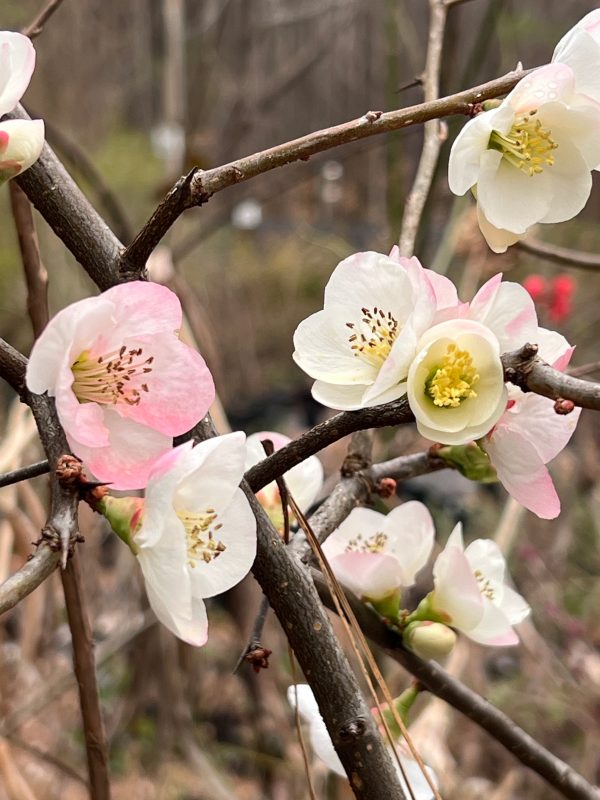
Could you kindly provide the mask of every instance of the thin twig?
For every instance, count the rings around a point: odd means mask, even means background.
[[[63,0],[49,0],[45,7],[43,8],[29,25],[21,30],[22,34],[32,39],[38,36],[42,31],[45,24],[58,8],[62,4]]]
[[[185,209],[206,203],[217,192],[272,170],[300,160],[306,161],[313,155],[366,137],[399,130],[439,118],[452,115],[470,115],[475,103],[507,94],[528,71],[513,71],[502,77],[465,91],[437,100],[390,112],[370,111],[360,118],[312,133],[207,171],[197,170],[179,181],[168,194],[124,254],[121,263],[121,274],[131,277],[142,274],[148,257],[172,224]]]
[[[91,800],[110,800],[110,790],[108,770],[108,746],[101,712],[97,685],[92,635],[86,605],[78,553],[76,549],[61,574],[68,620],[73,644],[73,662],[79,688],[79,693],[87,755]]]
[[[47,459],[27,466],[18,468],[9,472],[0,475],[0,488],[40,476],[49,472],[50,468]]]
[[[366,636],[418,679],[428,691],[444,700],[489,733],[526,766],[534,771],[570,800],[600,800],[600,791],[591,785],[571,767],[550,752],[523,730],[506,715],[459,681],[451,676],[433,661],[424,661],[403,647],[401,636],[389,628],[378,615],[348,591],[348,600]],[[327,585],[321,573],[313,569],[312,574],[320,596],[325,604],[334,611]]]
[[[16,736],[12,735],[7,737],[11,744],[27,752],[37,758],[48,763],[61,771],[66,775],[82,784],[87,788],[89,787],[87,780],[72,767],[61,759],[52,754],[37,747],[23,740]]]
[[[600,361],[595,361],[576,367],[572,367],[567,370],[568,374],[574,377],[580,377],[592,373],[596,372],[600,370]]]
[[[48,275],[41,259],[38,240],[34,222],[31,202],[21,188],[12,180],[9,185],[12,212],[18,237],[27,290],[27,307],[36,339],[47,324],[49,316],[48,309]]]
[[[550,244],[531,239],[526,239],[516,243],[517,248],[531,255],[544,260],[569,266],[591,271],[596,271],[600,270],[600,256]]]
[[[412,257],[420,222],[430,190],[441,147],[445,137],[443,134],[444,128],[439,119],[432,119],[424,123],[424,136],[422,150],[412,188],[406,199],[399,241],[400,254],[405,257]],[[430,16],[428,42],[425,69],[423,79],[425,102],[436,101],[439,97],[443,42],[445,29],[447,10],[444,0],[429,0]]]

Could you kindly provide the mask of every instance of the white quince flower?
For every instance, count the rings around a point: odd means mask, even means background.
[[[329,407],[349,410],[378,405],[401,397],[406,391],[406,380],[418,339],[431,323],[436,306],[435,295],[425,271],[416,258],[395,258],[372,252],[354,254],[341,262],[334,271],[325,289],[324,308],[300,323],[294,335],[294,361],[316,381],[311,392],[316,400]]]
[[[323,544],[323,550],[337,578],[360,598],[365,600],[378,601],[390,596],[401,588],[413,585],[417,574],[426,564],[432,551],[435,533],[433,521],[427,508],[419,501],[411,501],[398,506],[385,515],[371,509],[361,507],[353,509],[350,514]]]
[[[302,513],[308,511],[322,490],[324,478],[323,466],[317,456],[311,456],[282,475],[290,492]],[[268,439],[272,441],[275,452],[292,441],[286,436],[272,431],[263,431],[249,436],[246,441],[246,460],[245,469],[247,470],[264,459],[266,455],[261,442]],[[278,530],[283,531],[283,515],[279,490],[274,480],[255,495]]]
[[[434,580],[434,590],[428,599],[431,609],[438,613],[443,621],[459,630],[473,640],[482,644],[499,646],[518,644],[518,638],[512,627],[523,620],[531,611],[524,598],[505,584],[506,564],[503,555],[495,542],[487,539],[474,540],[465,550],[463,542],[462,529],[460,522],[454,529],[443,551],[437,558],[433,568]]]
[[[466,319],[451,319],[433,326],[419,340],[416,356],[408,373],[408,399],[421,435],[431,440],[445,444],[465,444],[486,434],[498,420],[506,407],[507,398],[499,340],[487,326],[477,321]]]
[[[595,9],[586,15],[572,28],[566,33],[556,46],[552,59],[553,63],[559,62],[568,65],[575,74],[577,91],[591,97],[600,103],[600,9]]]
[[[244,472],[245,456],[245,435],[237,432],[204,441],[193,447],[191,442],[180,445],[158,459],[150,475],[141,514],[135,521],[131,545],[140,563],[150,604],[160,621],[178,637],[191,644],[199,646],[207,642],[208,622],[203,600],[225,591],[239,582],[249,571],[256,554],[256,522],[247,499],[239,487]]]
[[[305,684],[289,686],[287,695],[289,704],[295,709],[297,704],[299,715],[308,724],[310,744],[316,756],[322,760],[329,770],[346,779],[346,773],[336,752],[319,709],[315,698],[310,687]],[[396,748],[415,800],[431,800],[434,796],[427,780],[416,761],[411,758],[402,745],[398,743]],[[406,796],[410,796],[407,787],[406,782],[398,767],[394,757],[392,756],[398,772],[398,776],[402,789]],[[437,784],[436,776],[430,768],[426,767],[430,778],[433,784]]]
[[[543,67],[524,77],[497,108],[481,113],[467,123],[453,144],[449,161],[449,182],[451,191],[460,196],[472,188],[477,200],[480,226],[491,250],[503,253],[509,245],[524,237],[530,227],[537,223],[555,223],[571,219],[584,207],[591,190],[591,171],[600,164],[600,105],[577,88],[573,68],[562,63],[555,63]]]
[[[35,51],[30,39],[19,33],[8,31],[0,31],[0,116],[13,110],[28,87],[35,65]],[[14,177],[30,167],[39,158],[44,142],[44,123],[40,120],[11,120],[0,123],[0,184]]]

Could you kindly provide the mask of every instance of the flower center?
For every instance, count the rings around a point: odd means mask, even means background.
[[[222,523],[214,524],[218,517],[214,509],[210,508],[203,512],[177,511],[177,515],[184,526],[186,533],[188,566],[195,568],[198,562],[210,563],[226,550],[226,545],[216,537],[216,532],[222,528]]]
[[[74,378],[72,389],[80,403],[93,402],[104,404],[126,403],[130,405],[139,405],[143,393],[148,393],[149,389],[144,377],[152,371],[153,356],[145,357],[143,348],[131,349],[124,346],[117,350],[95,357],[91,357],[89,351],[83,351],[70,367]]]
[[[481,594],[490,600],[493,600],[495,596],[494,590],[490,582],[483,574],[479,569],[474,571],[474,575],[478,583]]]
[[[456,344],[449,344],[446,355],[442,358],[441,365],[433,370],[425,385],[425,392],[433,401],[436,406],[456,408],[466,399],[477,397],[477,392],[472,388],[479,380],[479,376],[473,364],[472,358],[469,352],[465,350],[460,350]]]
[[[359,326],[349,322],[345,325],[353,331],[348,340],[356,357],[360,357],[379,370],[391,351],[392,346],[400,331],[400,325],[390,312],[385,312],[375,306],[373,309],[361,308],[363,316]]]
[[[495,130],[491,133],[487,149],[494,149],[500,151],[505,159],[518,169],[530,176],[543,172],[543,166],[551,166],[555,163],[551,152],[559,146],[551,137],[551,131],[542,127],[540,119],[533,119],[538,110],[533,110],[516,118],[509,132],[505,134]]]
[[[355,539],[350,540],[346,547],[346,552],[359,552],[380,553],[384,550],[388,540],[387,535],[382,532],[378,532],[367,538],[363,538],[363,534],[358,534]]]

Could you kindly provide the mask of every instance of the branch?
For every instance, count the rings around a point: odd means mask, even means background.
[[[60,552],[58,548],[54,547],[47,541],[42,541],[32,558],[20,569],[0,584],[0,615],[11,609],[38,587],[56,568],[60,560]]]
[[[433,661],[424,661],[403,647],[401,637],[387,626],[378,615],[347,591],[348,599],[361,627],[368,638],[417,678],[430,692],[448,703],[473,721],[499,742],[522,763],[537,773],[562,794],[571,800],[600,800],[600,792],[567,764],[556,757],[517,725],[505,714],[446,672]],[[326,584],[320,572],[312,570],[314,581],[322,601],[331,608],[333,604]]]
[[[63,0],[50,0],[47,4],[28,26],[22,29],[21,33],[31,39],[33,39],[41,33],[45,24],[48,20],[55,12],[63,2]]]
[[[73,646],[73,663],[79,689],[79,694],[87,756],[91,800],[110,800],[110,789],[108,771],[108,746],[100,706],[96,676],[93,640],[86,606],[78,552],[75,550],[61,574],[69,625]]]
[[[325,447],[349,434],[359,430],[397,425],[415,420],[404,396],[396,400],[382,405],[370,407],[356,411],[348,411],[342,412],[317,425],[298,438],[249,469],[245,474],[245,478],[252,489],[256,492],[296,465]]]
[[[49,473],[50,468],[47,460],[44,460],[0,475],[0,488]]]
[[[549,365],[537,356],[537,345],[527,344],[521,348],[503,355],[502,360],[504,367],[506,380],[518,386],[525,391],[531,391],[554,400],[562,399],[571,401],[579,407],[600,410],[600,383],[582,380],[557,370]]]
[[[596,271],[600,270],[600,256],[541,242],[537,240],[522,240],[516,243],[517,248],[536,257],[555,263],[563,264],[591,271]]]
[[[423,146],[413,185],[411,191],[406,199],[399,242],[400,255],[410,258],[413,254],[415,242],[421,218],[430,190],[441,147],[445,137],[442,125],[438,119],[426,121],[424,128]],[[423,82],[425,102],[438,100],[443,41],[446,21],[447,9],[444,0],[429,0],[430,14],[428,44]]]
[[[121,267],[122,274],[141,274],[147,258],[183,210],[206,202],[218,191],[299,160],[306,161],[313,155],[366,137],[403,129],[407,127],[450,115],[470,115],[475,104],[506,94],[526,75],[527,71],[513,71],[500,78],[441,99],[390,112],[370,111],[360,118],[312,133],[207,171],[197,170],[182,179],[188,186],[184,195],[178,189],[180,182],[172,189],[131,246],[123,255]]]
[[[15,179],[50,226],[99,287],[103,291],[121,281],[117,267],[123,246],[90,204],[49,146],[46,144],[38,161]],[[29,119],[29,115],[19,106],[4,118],[11,119]]]

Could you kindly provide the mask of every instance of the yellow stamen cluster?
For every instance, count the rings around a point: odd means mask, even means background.
[[[214,509],[210,508],[203,512],[177,511],[177,515],[183,524],[186,532],[188,565],[194,569],[198,562],[209,563],[226,550],[226,546],[223,542],[216,538],[215,533],[223,527],[221,523],[213,525],[218,516]]]
[[[446,355],[442,358],[441,365],[432,372],[431,377],[427,380],[425,389],[426,393],[433,401],[436,406],[451,408],[456,408],[466,399],[478,396],[473,387],[479,380],[479,376],[473,364],[472,358],[469,352],[465,350],[460,350],[456,344],[449,344]]]
[[[479,585],[480,592],[486,597],[490,600],[494,600],[495,593],[493,588],[489,580],[485,578],[485,577],[481,571],[477,569],[474,571],[474,575]]]
[[[381,532],[379,532],[364,540],[362,534],[358,534],[356,538],[349,541],[345,551],[358,552],[380,553],[384,550],[388,539],[387,535]]]
[[[150,392],[144,376],[152,372],[153,355],[145,358],[143,348],[129,349],[124,345],[119,350],[97,356],[91,357],[89,351],[82,352],[71,366],[73,377],[72,390],[80,403],[92,402],[107,404],[125,403],[129,405],[139,405],[143,394]]]
[[[390,312],[385,312],[375,306],[373,309],[361,308],[363,316],[359,326],[349,322],[345,325],[353,331],[348,341],[355,356],[360,357],[378,369],[383,365],[391,350],[392,346],[400,331],[399,323]]]
[[[554,158],[550,153],[559,146],[551,137],[550,131],[542,127],[540,120],[534,118],[537,111],[533,110],[526,114],[517,117],[509,132],[505,134],[495,130],[490,135],[488,147],[500,151],[507,161],[526,174],[530,176],[543,172],[544,166],[553,166]]]

